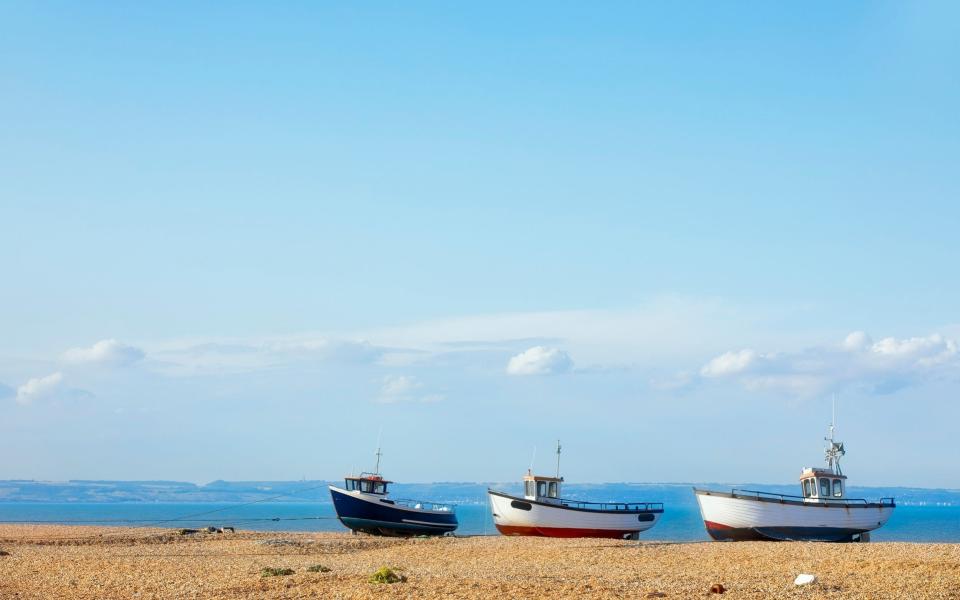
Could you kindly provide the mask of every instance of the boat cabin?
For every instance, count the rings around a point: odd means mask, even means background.
[[[357,491],[363,493],[382,495],[387,495],[387,486],[393,482],[385,480],[379,475],[367,473],[363,473],[359,476],[349,476],[345,478],[345,487],[346,491]]]
[[[802,473],[800,479],[804,500],[814,501],[837,500],[845,499],[845,484],[846,476],[835,472],[831,469],[817,468],[805,468]]]
[[[561,497],[561,486],[563,478],[535,475],[529,471],[524,477],[524,495],[526,499],[531,500],[545,502],[559,502]]]

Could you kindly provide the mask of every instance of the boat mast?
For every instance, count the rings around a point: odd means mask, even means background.
[[[832,416],[828,437],[824,438],[830,444],[825,450],[825,458],[828,468],[835,470],[836,474],[842,474],[839,461],[841,457],[845,455],[845,451],[843,443],[834,440],[835,422],[835,411],[836,399],[834,395],[832,406]]]
[[[559,439],[557,442],[557,448],[556,452],[557,456],[557,474],[556,476],[558,480],[560,477],[560,461],[561,447]]]
[[[375,454],[376,458],[376,464],[374,474],[379,476],[380,474],[379,468],[380,460],[382,455],[381,448],[382,425],[378,434],[377,449]]]

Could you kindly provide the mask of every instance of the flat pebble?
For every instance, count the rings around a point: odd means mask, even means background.
[[[960,545],[900,543],[841,544],[748,542],[742,543],[675,543],[489,536],[462,538],[402,539],[335,533],[263,533],[239,531],[230,535],[178,535],[175,530],[12,525],[0,527],[0,546],[11,553],[1,558],[0,598],[41,599],[201,598],[205,599],[316,598],[653,598],[709,597],[712,584],[723,584],[723,598],[960,598]],[[368,583],[369,575],[384,565],[407,578],[406,582],[389,585]],[[261,577],[264,567],[294,569],[293,576]],[[794,583],[798,573],[816,573],[816,583],[798,587]],[[315,563],[330,567],[329,573],[307,571]]]

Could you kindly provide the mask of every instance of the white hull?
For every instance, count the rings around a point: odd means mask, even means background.
[[[488,492],[495,525],[504,535],[527,535],[557,537],[585,537],[634,538],[640,533],[654,526],[662,514],[662,509],[638,511],[596,510],[577,508],[557,504],[532,501],[492,491]]]
[[[722,540],[771,539],[791,540],[848,541],[863,533],[879,528],[887,522],[895,507],[892,503],[829,503],[754,497],[727,493],[695,490],[701,514],[708,532],[713,538]]]

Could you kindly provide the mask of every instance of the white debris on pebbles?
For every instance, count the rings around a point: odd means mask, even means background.
[[[828,595],[832,598],[956,598],[960,587],[960,545],[887,543],[853,544],[783,543],[642,543],[611,540],[486,537],[415,539],[381,538],[343,533],[255,533],[239,531],[234,535],[180,536],[174,531],[134,529],[45,526],[0,526],[0,547],[11,553],[1,561],[0,598],[27,600],[55,598],[90,600],[192,598],[212,599],[311,598],[589,598],[648,597],[683,598],[708,597],[711,584],[722,581],[728,598],[790,598]],[[406,577],[406,582],[389,585],[368,583],[370,575],[385,565]],[[797,573],[817,573],[818,585],[797,588],[793,583]],[[264,568],[293,569],[292,576],[261,577]],[[330,572],[310,572],[309,567],[318,563],[330,568]],[[283,539],[294,544],[259,543]]]

